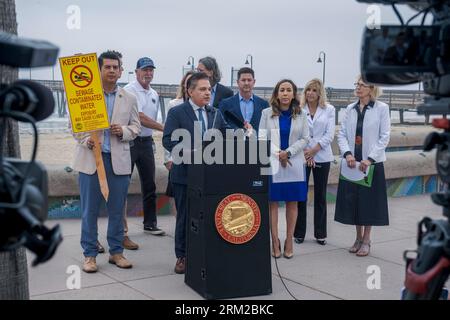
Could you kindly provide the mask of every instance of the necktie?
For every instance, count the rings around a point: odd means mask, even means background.
[[[204,134],[206,130],[206,126],[205,121],[203,115],[203,110],[204,112],[203,108],[199,108],[198,110],[199,114],[199,121],[201,121],[202,129],[202,135]]]

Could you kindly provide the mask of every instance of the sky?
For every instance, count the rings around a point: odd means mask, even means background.
[[[221,83],[230,85],[231,69],[243,67],[247,56],[252,55],[257,86],[274,86],[281,78],[291,78],[300,87],[314,77],[322,78],[324,63],[317,63],[319,52],[324,51],[326,55],[325,74],[326,87],[341,88],[351,88],[359,71],[359,59],[362,33],[367,21],[371,21],[376,15],[372,8],[367,12],[369,4],[359,3],[354,0],[159,0],[130,0],[126,2],[98,0],[16,0],[18,31],[20,36],[50,41],[60,47],[60,57],[68,56],[78,53],[102,52],[108,49],[122,51],[125,69],[121,81],[134,80],[133,72],[138,58],[148,56],[154,60],[156,67],[153,83],[178,84],[189,56],[193,56],[196,64],[199,58],[210,55],[217,59],[223,76]],[[380,6],[379,16],[381,24],[398,24],[398,20],[390,7]],[[52,67],[31,70],[31,79],[53,79]],[[409,17],[416,12],[404,6],[399,8],[404,17]],[[53,69],[55,79],[61,80],[59,65]],[[30,70],[20,70],[21,78],[30,78]],[[72,5],[79,8],[79,15],[70,10]]]

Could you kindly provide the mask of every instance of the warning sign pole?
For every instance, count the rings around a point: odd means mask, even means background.
[[[97,174],[99,181],[101,192],[106,202],[108,201],[109,191],[103,160],[101,152],[101,148],[99,136],[101,133],[101,131],[96,131],[91,133],[91,138],[94,142],[94,146],[93,150],[95,157],[97,172]]]

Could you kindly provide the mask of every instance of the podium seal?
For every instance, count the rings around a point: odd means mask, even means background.
[[[216,228],[221,237],[228,242],[235,244],[243,244],[251,240],[257,233],[260,227],[261,221],[261,215],[260,210],[256,202],[250,197],[244,194],[236,193],[225,197],[219,204],[215,213],[215,222]]]

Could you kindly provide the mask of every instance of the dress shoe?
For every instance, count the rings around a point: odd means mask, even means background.
[[[96,258],[94,257],[85,257],[82,270],[87,273],[93,273],[97,272],[98,269],[96,263]]]
[[[97,241],[97,247],[98,253],[105,253],[105,248],[103,247],[99,241]]]
[[[133,242],[128,236],[124,236],[123,243],[123,247],[128,250],[136,250],[140,247],[139,246],[138,244]]]
[[[326,245],[327,241],[324,239],[316,239],[316,242],[320,245],[324,245],[322,246]]]
[[[279,238],[278,240],[278,249],[279,253],[277,254],[275,254],[275,249],[274,249],[275,247],[273,242],[272,244],[272,256],[276,259],[277,259],[281,257],[281,244]]]
[[[185,262],[185,257],[180,257],[182,258],[178,258],[174,269],[175,273],[180,274],[184,274],[185,272],[185,266],[186,260]]]
[[[284,245],[283,256],[288,259],[291,259],[294,255],[294,253],[292,252],[288,253],[287,251],[286,253],[286,245],[288,240],[286,238]]]
[[[304,242],[304,238],[294,238],[295,243],[300,244]]]
[[[127,268],[132,268],[132,266],[131,262],[124,257],[123,254],[119,253],[120,254],[115,254],[110,256],[109,259],[109,263],[114,264],[118,267],[120,268],[129,269]]]

